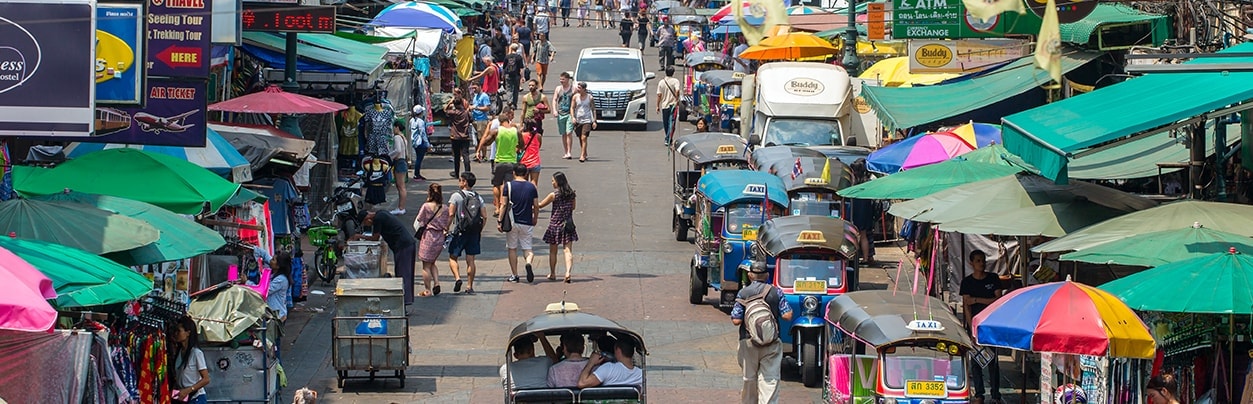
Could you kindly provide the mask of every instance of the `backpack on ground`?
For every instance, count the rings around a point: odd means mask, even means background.
[[[767,296],[773,291],[773,287],[767,287],[763,292],[738,301],[744,306],[744,314],[743,321],[751,342],[756,346],[767,346],[778,341],[779,337],[779,329],[778,322],[767,300]]]
[[[463,191],[458,191],[462,198],[462,201],[456,214],[457,218],[457,224],[456,229],[457,233],[462,233],[469,230],[481,229],[485,221],[482,212],[483,205],[481,199],[476,193]]]

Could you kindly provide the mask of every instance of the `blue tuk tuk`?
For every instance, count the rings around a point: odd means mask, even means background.
[[[759,172],[744,170],[721,170],[705,173],[697,183],[696,210],[691,223],[697,225],[696,251],[690,263],[690,304],[702,304],[708,287],[720,292],[719,307],[731,307],[745,277],[739,268],[740,262],[749,257],[752,243],[756,240],[760,225],[771,217],[784,215],[787,211],[788,198],[783,182],[776,176]]]
[[[823,352],[828,333],[821,310],[835,297],[852,290],[848,268],[858,252],[857,246],[858,232],[853,225],[835,217],[806,215],[802,216],[783,216],[766,221],[760,229],[754,251],[754,260],[774,261],[770,281],[784,291],[784,299],[793,309],[793,320],[780,319],[779,330],[785,353],[795,358],[806,387],[817,387],[822,380]]]
[[[672,156],[672,167],[675,172],[673,184],[675,199],[672,221],[672,228],[678,241],[687,241],[689,231],[693,226],[692,218],[695,212],[695,189],[700,177],[709,171],[747,168],[746,145],[738,135],[728,133],[702,132],[679,137],[673,143],[675,152]],[[679,159],[674,154],[684,157],[687,163],[685,169],[679,170]]]

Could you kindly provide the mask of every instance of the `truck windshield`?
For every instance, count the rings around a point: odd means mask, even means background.
[[[582,58],[577,66],[575,80],[579,82],[640,82],[644,80],[644,73],[639,59],[621,58]]]
[[[894,353],[885,354],[883,358],[884,367],[883,372],[885,385],[893,389],[904,389],[907,381],[943,381],[947,390],[955,391],[963,388],[966,380],[964,357],[961,353],[954,355],[927,347],[903,346],[897,346]]]
[[[799,119],[777,118],[769,121],[763,139],[765,146],[811,146],[842,145],[842,138],[838,122],[833,120]]]
[[[844,266],[844,262],[833,254],[820,255],[816,254],[797,254],[788,258],[779,260],[778,269],[778,286],[783,287],[793,287],[796,280],[818,280],[825,281],[828,288],[838,288],[842,285]]]

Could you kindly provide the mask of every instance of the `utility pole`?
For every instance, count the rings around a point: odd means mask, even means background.
[[[1192,199],[1203,199],[1202,171],[1206,157],[1206,138],[1205,122],[1201,121],[1193,125],[1190,142],[1189,183],[1191,188],[1190,195]]]
[[[846,9],[847,23],[847,27],[844,40],[844,53],[842,63],[845,69],[850,76],[855,76],[860,73],[860,61],[857,55],[856,50],[858,35],[855,22],[856,20],[856,0],[848,0],[848,4]]]
[[[297,82],[297,48],[298,44],[297,37],[297,33],[288,31],[285,35],[286,42],[285,47],[285,67],[284,71],[285,75],[282,87],[284,91],[295,93],[299,91],[299,86]]]

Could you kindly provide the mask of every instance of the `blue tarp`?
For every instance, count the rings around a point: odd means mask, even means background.
[[[247,44],[243,44],[239,47],[247,53],[261,60],[270,67],[276,69],[285,69],[286,58],[283,53],[273,51],[257,46]],[[347,69],[318,62],[314,62],[304,58],[297,58],[297,70],[301,71],[325,73],[352,73]]]

